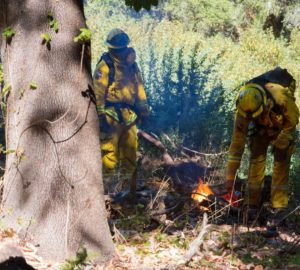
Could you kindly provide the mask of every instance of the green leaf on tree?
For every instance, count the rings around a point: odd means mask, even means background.
[[[3,97],[7,95],[11,89],[11,84],[8,82],[7,81],[4,85],[3,89],[2,90],[2,95]]]
[[[74,38],[74,42],[78,42],[85,43],[90,41],[91,39],[91,31],[89,29],[85,28],[81,28],[80,30],[80,34]]]
[[[37,82],[35,81],[31,81],[30,84],[30,89],[32,90],[36,90],[37,88]]]
[[[1,63],[0,64],[0,82],[1,84],[4,80],[3,71],[3,67]]]
[[[4,145],[2,144],[0,144],[0,153],[4,153],[5,149]]]
[[[48,45],[46,44],[50,44],[51,40],[52,40],[50,34],[48,33],[43,33],[42,35],[41,33],[42,43]]]
[[[57,20],[55,19],[53,14],[52,12],[48,12],[47,18],[48,18],[50,28],[54,30],[57,34],[59,30],[59,25]]]
[[[3,37],[7,40],[11,40],[12,38],[16,33],[13,28],[9,26],[10,27],[6,27],[2,33]]]
[[[54,18],[54,16],[52,12],[50,10],[47,15],[47,17],[49,20],[53,20]]]
[[[8,149],[2,152],[7,155],[13,153],[15,153],[15,150],[11,149]]]
[[[7,104],[6,103],[2,101],[0,104],[0,105],[2,112],[2,113],[4,117],[5,118],[7,114]],[[0,127],[1,129],[4,125],[3,121],[1,124],[0,122]],[[0,152],[1,154],[1,150]]]
[[[57,34],[59,30],[59,26],[57,21],[55,20],[54,20],[50,22],[50,26]]]

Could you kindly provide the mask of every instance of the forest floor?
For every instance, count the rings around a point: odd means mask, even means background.
[[[46,261],[37,255],[38,249],[27,242],[20,241],[16,233],[12,230],[7,228],[0,231],[0,242],[13,242],[21,248],[28,263],[38,270],[54,269],[111,270],[115,269],[122,270],[165,270],[177,269],[181,270],[190,269],[221,269],[227,270],[239,269],[243,270],[250,269],[258,270],[265,269],[300,269],[300,238],[299,229],[296,234],[291,228],[300,225],[300,215],[297,211],[290,216],[289,221],[293,226],[279,228],[279,236],[275,238],[266,238],[261,235],[266,227],[257,225],[251,226],[244,226],[238,213],[232,213],[224,209],[220,209],[215,212],[207,211],[192,200],[186,198],[186,202],[179,208],[168,214],[161,214],[157,217],[149,212],[149,206],[145,207],[143,203],[127,204],[109,204],[108,209],[110,216],[109,222],[118,255],[118,259],[105,266],[95,266],[89,263],[89,257],[80,262],[73,263],[77,268],[71,267],[73,261],[56,263]],[[154,179],[151,184],[152,189],[157,186],[156,195],[150,203],[159,205],[159,197],[167,197],[174,193],[167,184],[162,184],[160,180]],[[206,222],[202,216],[208,217]]]
[[[239,270],[286,269],[300,269],[300,214],[299,207],[295,204],[290,206],[290,213],[283,226],[278,230],[279,234],[276,238],[266,238],[262,235],[265,230],[266,212],[269,205],[264,205],[259,217],[250,223],[246,223],[239,208],[218,205],[216,200],[200,204],[191,198],[191,192],[194,192],[194,187],[184,186],[194,182],[198,186],[198,177],[204,179],[208,170],[203,170],[203,159],[174,159],[167,154],[165,148],[161,148],[164,155],[164,160],[156,160],[152,157],[144,158],[138,165],[145,170],[138,174],[143,176],[143,181],[139,176],[137,197],[134,203],[126,199],[126,191],[106,198],[110,227],[117,252],[118,258],[106,266],[96,266],[91,264],[92,256],[84,257],[80,251],[76,258],[71,258],[67,261],[57,263],[46,261],[37,255],[39,250],[30,243],[21,241],[13,230],[0,226],[0,243],[11,242],[15,243],[23,252],[27,262],[38,270],[115,270],[179,270],[192,269]],[[146,171],[151,173],[147,175]]]

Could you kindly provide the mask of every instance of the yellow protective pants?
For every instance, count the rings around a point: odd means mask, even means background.
[[[108,132],[101,132],[101,146],[103,169],[103,175],[115,175],[115,170],[118,164],[120,165],[120,175],[123,181],[127,181],[127,184],[130,184],[131,180],[134,175],[136,171],[136,155],[138,146],[137,133],[137,129],[135,124],[128,126],[123,125],[109,117],[107,117],[107,121],[112,129]]]
[[[265,176],[266,161],[267,151],[269,145],[274,138],[275,137],[269,137],[266,135],[254,135],[250,140],[250,148],[251,154],[249,171],[248,178],[248,190],[246,198],[246,204],[255,206],[259,205],[261,198],[261,192],[263,183]],[[273,149],[274,160],[273,169],[271,191],[271,202],[273,208],[278,208],[287,207],[288,203],[288,184],[290,161],[294,149],[294,145],[292,145],[286,149],[282,150],[277,149]]]

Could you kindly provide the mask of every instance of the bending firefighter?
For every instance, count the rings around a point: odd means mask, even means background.
[[[144,121],[149,114],[149,109],[146,96],[139,69],[135,61],[136,57],[134,49],[127,47],[130,41],[128,35],[120,29],[113,29],[108,35],[106,42],[108,46],[108,52],[104,53],[97,64],[94,76],[94,84],[97,103],[97,110],[100,120],[101,149],[102,153],[104,181],[107,191],[118,191],[129,186],[130,182],[134,187],[136,174],[136,154],[138,145],[137,140],[137,130],[136,125],[137,121]],[[120,173],[121,177],[116,187],[111,183],[107,183],[109,176],[113,176],[118,163],[120,164]]]
[[[248,189],[245,203],[250,212],[255,213],[261,202],[261,192],[265,176],[266,158],[268,146],[271,145],[274,157],[271,192],[272,216],[269,220],[269,228],[274,229],[280,222],[288,204],[288,183],[290,162],[291,156],[295,149],[294,136],[295,128],[298,123],[299,111],[295,103],[294,93],[295,91],[295,81],[291,75],[286,70],[279,67],[253,79],[240,88],[236,103],[237,105],[237,111],[235,117],[234,130],[230,147],[226,174],[227,186],[228,191],[231,192],[236,174],[239,167],[244,150],[247,135],[249,135],[250,150],[251,154],[250,161],[250,166],[248,176]]]

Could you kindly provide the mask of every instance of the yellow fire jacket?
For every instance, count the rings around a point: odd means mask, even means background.
[[[147,99],[140,72],[136,63],[127,63],[122,56],[118,57],[109,53],[111,59],[114,66],[114,76],[113,81],[110,85],[109,71],[109,67],[105,61],[101,59],[96,68],[94,78],[94,85],[96,98],[96,102],[98,115],[105,113],[117,121],[121,122],[127,126],[135,122],[138,117],[142,118],[148,116],[149,112],[149,107],[147,103]]]
[[[282,87],[281,85],[273,83],[267,83],[264,87],[269,94],[267,105],[262,114],[256,118],[251,120],[243,117],[237,112],[236,112],[232,139],[230,147],[227,165],[226,180],[229,181],[233,181],[235,177],[237,169],[239,168],[245,145],[250,123],[258,132],[263,131],[266,136],[274,137],[275,148],[276,146],[276,141],[280,142],[288,146],[294,139],[294,132],[299,120],[299,110],[295,102],[295,100],[290,89]]]

